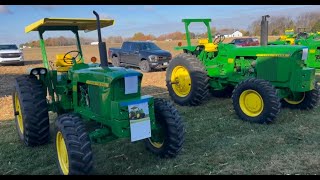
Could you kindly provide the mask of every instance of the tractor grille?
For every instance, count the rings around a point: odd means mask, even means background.
[[[21,54],[19,53],[2,53],[4,54],[0,54],[0,57],[3,58],[16,58],[21,56]]]
[[[159,58],[158,56],[159,60],[170,60],[171,58],[172,57],[167,57],[159,56]]]

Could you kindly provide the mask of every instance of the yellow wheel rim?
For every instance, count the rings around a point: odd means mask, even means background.
[[[174,91],[176,94],[177,95],[181,97],[185,97],[190,93],[191,89],[191,79],[190,75],[188,71],[185,67],[181,66],[176,66],[173,70],[171,75],[171,79],[172,87]]]
[[[17,93],[15,93],[15,108],[16,112],[14,113],[18,112],[18,115],[16,115],[19,129],[22,135],[24,133],[24,129],[23,120],[21,108],[19,98]]]
[[[61,132],[59,131],[56,136],[56,145],[58,157],[59,163],[62,171],[64,175],[68,175],[69,173],[69,165],[68,154],[65,142]]]
[[[290,104],[296,105],[301,103],[301,101],[302,103],[305,98],[305,93],[303,93],[302,98],[299,100],[291,100],[288,98],[284,98],[285,101]]]
[[[158,148],[158,149],[162,147],[164,143],[165,142],[156,142],[151,140],[151,138],[147,139],[149,140],[150,144],[156,148]]]
[[[245,90],[245,91],[241,93],[239,101],[240,107],[243,112],[247,115],[251,117],[255,117],[259,115],[263,111],[264,105],[263,99],[262,98],[259,93],[253,90]]]

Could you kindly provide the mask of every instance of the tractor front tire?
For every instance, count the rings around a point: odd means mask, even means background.
[[[233,93],[234,87],[229,85],[227,86],[222,90],[215,90],[211,89],[210,92],[212,96],[220,98],[230,98],[232,95],[232,91]]]
[[[71,113],[67,113],[69,114],[64,114],[58,117],[55,123],[55,142],[57,154],[57,159],[59,167],[60,173],[64,175],[84,175],[89,174],[93,166],[93,155],[91,147],[91,142],[88,133],[86,132],[84,123],[78,115]]]
[[[46,100],[46,95],[41,82],[33,75],[24,75],[16,78],[14,86],[14,90],[12,95],[14,112],[16,128],[19,136],[22,142],[27,146],[36,146],[44,144],[48,142],[50,137],[49,126],[48,106]]]
[[[180,151],[184,142],[184,134],[185,134],[183,122],[177,110],[171,102],[164,100],[166,99],[155,98],[154,103],[156,122],[155,122],[158,128],[156,132],[151,132],[152,137],[144,140],[146,148],[153,153],[163,158],[172,158],[176,156]]]
[[[281,106],[280,99],[277,95],[277,91],[271,83],[265,80],[253,78],[248,79],[243,81],[238,84],[235,88],[233,92],[232,98],[234,109],[237,115],[243,120],[255,123],[261,123],[259,124],[267,123],[271,123],[275,119],[277,115],[280,111]]]
[[[166,74],[166,85],[170,96],[174,102],[180,105],[185,106],[183,105],[195,106],[199,105],[209,94],[209,78],[207,74],[206,70],[203,64],[194,56],[190,54],[183,53],[177,56],[171,60],[167,69]]]
[[[319,93],[320,89],[319,86],[316,82],[315,85],[315,89],[311,90],[312,91],[304,92],[302,93],[302,97],[301,99],[297,101],[291,100],[287,98],[283,98],[281,101],[282,105],[282,107],[293,109],[308,110],[312,109],[317,106],[319,100],[320,92]]]

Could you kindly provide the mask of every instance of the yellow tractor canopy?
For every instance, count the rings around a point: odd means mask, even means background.
[[[96,19],[92,19],[72,18],[43,18],[25,27],[25,33],[28,33],[32,31],[38,31],[39,26],[40,27],[54,27],[58,30],[62,30],[69,29],[66,27],[77,27],[78,30],[91,31],[96,30],[97,28],[97,23]],[[101,27],[102,28],[114,25],[114,20],[108,19],[100,19],[100,23]]]

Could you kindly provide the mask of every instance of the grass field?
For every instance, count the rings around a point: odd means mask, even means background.
[[[130,143],[128,139],[121,139],[104,144],[93,144],[94,158],[94,169],[92,174],[207,174],[320,174],[320,121],[319,108],[309,111],[282,109],[278,117],[274,123],[269,125],[261,125],[244,122],[238,119],[233,109],[231,99],[223,99],[211,97],[202,106],[194,107],[184,107],[176,106],[184,119],[186,130],[186,141],[180,154],[175,159],[161,159],[146,151],[142,142]],[[16,132],[12,113],[11,91],[13,79],[24,72],[30,67],[41,66],[40,50],[35,48],[25,50],[26,66],[0,66],[0,174],[58,174],[53,136],[49,144],[34,148],[25,147],[20,141]],[[151,94],[157,97],[163,97],[169,99],[165,85],[165,72],[144,73],[143,86],[143,94]],[[54,59],[54,53],[69,51],[74,47],[49,47],[49,59]],[[99,58],[96,46],[83,47],[86,59],[94,55]],[[178,42],[158,42],[160,47],[170,50],[175,55],[179,53],[171,50]],[[56,114],[50,114],[50,120],[52,124]],[[115,44],[108,47],[120,46]]]

